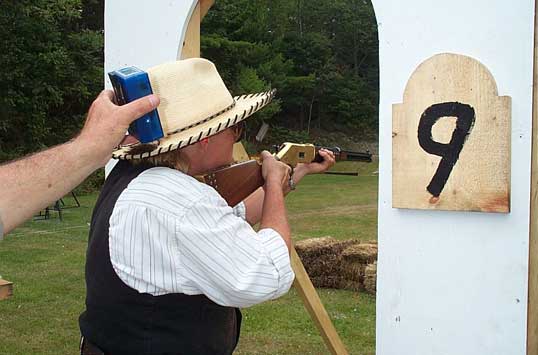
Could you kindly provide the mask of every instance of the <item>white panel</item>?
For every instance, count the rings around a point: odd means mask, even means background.
[[[198,0],[155,0],[151,1],[139,0],[107,0],[105,4],[105,88],[112,88],[107,73],[126,66],[135,66],[141,69],[145,69],[164,62],[173,61],[180,56],[182,46],[188,22]],[[111,171],[116,161],[112,159],[105,168],[106,176]]]
[[[528,0],[511,1],[465,0],[440,1],[422,0],[397,1],[373,0],[379,27],[380,59],[380,116],[379,243],[376,343],[378,355],[394,354],[523,355],[526,349],[526,319],[528,260],[532,77],[534,1]],[[436,53],[450,52],[474,57],[489,69],[497,82],[499,94],[512,96],[512,154],[511,213],[506,215],[494,214],[392,209],[391,196],[391,104],[402,102],[403,91],[410,76],[420,63]]]

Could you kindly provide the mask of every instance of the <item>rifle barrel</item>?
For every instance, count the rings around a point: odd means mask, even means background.
[[[340,151],[341,160],[358,161],[371,162],[372,160],[372,155],[369,151],[363,152]]]
[[[332,151],[334,153],[336,161],[341,161],[339,160],[348,161],[355,161],[372,162],[372,154],[368,151],[362,152],[346,151],[342,150],[338,147],[326,147],[316,146],[316,158],[313,160],[316,162],[320,162],[324,159],[318,154],[319,149],[324,149]]]

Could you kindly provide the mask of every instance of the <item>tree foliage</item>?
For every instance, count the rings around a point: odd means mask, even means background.
[[[102,88],[103,83],[102,60],[103,37],[102,32],[93,30],[84,25],[83,17],[84,13],[81,0],[6,0],[1,2],[0,21],[0,83],[0,160],[4,160],[67,140],[80,129],[90,102]]]
[[[378,46],[376,21],[371,2],[360,0],[256,0],[218,0],[202,23],[202,56],[214,61],[231,91],[240,94],[259,89],[277,88],[279,100],[263,117],[259,119],[284,128],[309,132],[313,128],[332,130],[366,132],[373,133],[377,128],[378,81]]]
[[[314,128],[345,131],[370,132],[377,130],[378,74],[378,55],[377,28],[371,0],[217,0],[202,23],[202,56],[214,61],[229,89],[236,95],[278,88],[277,99],[267,108],[258,113],[249,128],[250,137],[254,135],[260,121],[279,127],[276,131],[281,137],[292,130],[305,137]],[[103,24],[104,0],[2,0],[0,4],[0,98],[0,161],[8,159],[65,141],[73,136],[80,129],[90,103],[103,87]]]

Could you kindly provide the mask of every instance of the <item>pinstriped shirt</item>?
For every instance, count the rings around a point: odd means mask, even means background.
[[[290,263],[289,253],[283,238],[274,230],[268,228],[255,232],[245,219],[245,205],[241,203],[232,209],[214,189],[179,171],[162,167],[157,167],[145,171],[130,182],[117,201],[110,218],[109,241],[110,256],[114,270],[123,282],[139,292],[160,295],[172,293],[182,293],[190,295],[203,294],[219,305],[234,307],[247,307],[285,294],[291,286],[294,276]]]

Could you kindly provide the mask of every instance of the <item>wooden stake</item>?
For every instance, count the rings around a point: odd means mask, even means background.
[[[0,279],[0,300],[3,300],[8,298],[12,296],[13,292],[13,283],[10,282],[2,279]]]
[[[199,5],[200,3],[200,10],[201,20],[203,19],[208,12],[211,7],[213,6],[215,1],[213,0],[200,0]]]
[[[528,296],[527,313],[527,355],[534,355],[538,354],[538,165],[537,161],[538,157],[538,42],[537,38],[538,34],[538,20],[537,11],[538,1],[535,1],[534,53],[533,64],[533,94],[532,117],[532,148],[531,163],[530,210],[529,255]]]
[[[203,18],[207,13],[212,5],[214,4],[214,0],[200,0],[197,4],[192,14],[188,24],[186,32],[180,59],[195,58],[200,57],[200,25]]]
[[[348,353],[343,343],[339,337],[309,277],[294,247],[292,247],[291,254],[291,264],[295,274],[295,278],[294,285],[298,292],[302,300],[304,305],[319,331],[327,347],[333,355],[347,355]]]
[[[189,21],[185,35],[185,38],[181,54],[181,59],[194,58],[200,57],[200,23],[201,19],[200,12],[200,3],[197,3]]]

